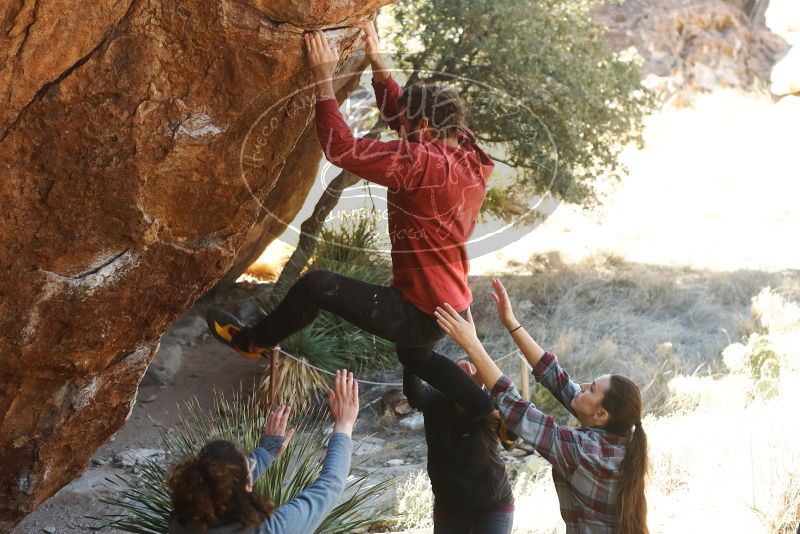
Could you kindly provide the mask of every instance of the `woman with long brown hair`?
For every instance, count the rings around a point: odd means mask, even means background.
[[[495,279],[493,283],[493,295],[501,322],[510,333],[533,370],[533,374],[580,423],[578,429],[561,426],[521,396],[509,378],[503,374],[485,350],[477,336],[470,311],[463,319],[448,303],[436,310],[438,323],[467,353],[487,386],[505,424],[524,440],[530,443],[550,463],[563,517],[569,533],[647,534],[647,506],[644,489],[648,466],[647,437],[642,425],[642,398],[639,388],[628,378],[618,375],[602,375],[590,383],[576,384],[559,365],[555,355],[542,349],[516,320],[507,294],[501,282]]]

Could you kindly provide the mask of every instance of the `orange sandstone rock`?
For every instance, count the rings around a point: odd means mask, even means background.
[[[313,97],[302,44],[303,28],[323,28],[345,64],[360,42],[358,31],[345,26],[369,15],[388,0],[283,2],[216,0],[101,0],[90,5],[72,0],[20,0],[0,6],[0,203],[4,208],[0,223],[0,518],[1,532],[83,471],[92,453],[125,422],[139,383],[166,327],[229,270],[252,227],[266,210],[278,209],[289,221],[300,207],[313,175],[281,174],[285,165],[299,168],[306,143],[296,147],[313,116]],[[286,187],[288,179],[299,180],[295,187]]]

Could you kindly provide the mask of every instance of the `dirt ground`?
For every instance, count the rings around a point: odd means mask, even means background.
[[[240,358],[207,334],[201,314],[208,302],[202,301],[178,320],[162,339],[162,347],[172,343],[178,334],[181,350],[180,365],[167,384],[161,385],[145,379],[139,389],[136,403],[128,420],[110,441],[98,450],[82,476],[63,488],[22,521],[12,532],[16,534],[30,534],[43,532],[71,534],[84,533],[98,528],[102,523],[92,518],[116,512],[113,507],[99,501],[112,493],[108,480],[119,476],[130,477],[133,469],[120,461],[125,455],[162,447],[154,420],[168,427],[178,422],[178,406],[194,398],[204,408],[211,407],[215,388],[227,395],[242,390],[250,392],[262,364]],[[368,455],[359,470],[373,470],[380,467],[380,473],[375,482],[403,475],[424,468],[426,450],[423,429],[409,430],[393,421],[381,418],[379,397],[386,388],[362,387],[362,410],[354,437],[357,442],[379,431],[381,436],[369,438],[369,445],[362,449]],[[383,465],[390,460],[403,460],[402,465]],[[393,380],[391,374],[383,373],[380,378]],[[385,494],[386,500],[393,500],[394,493]],[[159,365],[160,352],[152,365]],[[108,533],[121,532],[113,529],[102,529]]]
[[[48,527],[54,527],[57,533],[83,533],[100,524],[84,516],[100,516],[111,511],[110,507],[99,502],[100,497],[109,494],[105,489],[107,478],[129,474],[125,468],[115,466],[113,459],[120,453],[136,448],[156,448],[160,446],[158,433],[149,418],[154,419],[166,425],[172,425],[176,419],[178,405],[193,398],[197,399],[201,406],[210,406],[215,387],[226,393],[238,389],[240,384],[251,384],[256,368],[251,362],[237,357],[211,338],[199,342],[183,351],[181,369],[175,376],[172,385],[165,387],[154,384],[140,386],[136,403],[128,420],[112,439],[97,451],[84,474],[65,487],[22,521],[13,532],[17,534],[41,532]]]
[[[705,372],[713,372],[714,363],[747,316],[751,298],[762,286],[800,288],[800,273],[789,271],[774,273],[747,271],[728,273],[702,272],[686,268],[668,268],[627,263],[615,257],[589,263],[564,265],[551,258],[539,258],[518,267],[518,274],[503,276],[518,309],[518,316],[545,345],[555,349],[578,380],[588,379],[601,367],[605,372],[625,364],[626,370],[644,383],[662,368],[661,340],[672,340],[669,357],[676,369],[691,372],[699,362],[706,362]],[[132,468],[122,460],[125,455],[146,453],[162,446],[153,419],[170,428],[178,421],[178,406],[195,398],[203,409],[211,406],[215,388],[226,394],[251,390],[262,364],[240,358],[209,336],[202,316],[207,306],[243,301],[253,290],[242,286],[225,294],[202,300],[170,328],[162,339],[162,346],[140,388],[131,416],[113,439],[95,453],[85,473],[53,496],[19,524],[13,534],[44,532],[85,533],[102,524],[92,518],[115,512],[99,500],[110,494],[107,479],[131,475]],[[410,473],[425,469],[426,453],[423,429],[406,429],[397,418],[385,416],[379,399],[387,387],[362,386],[362,411],[354,439],[369,439],[369,445],[363,448],[361,472],[378,469],[374,483],[390,478],[401,482]],[[471,278],[475,292],[474,315],[487,347],[496,358],[513,347],[502,333],[488,295],[489,278],[480,276]],[[392,382],[400,381],[399,365],[361,378]],[[500,366],[517,382],[521,366],[511,358]],[[452,342],[444,341],[439,350],[452,355],[459,352]],[[381,502],[392,504],[396,499],[396,483]],[[509,455],[505,458],[511,463],[522,461]]]

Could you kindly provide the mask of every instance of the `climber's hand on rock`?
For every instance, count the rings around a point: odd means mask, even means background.
[[[308,56],[309,66],[312,70],[318,84],[325,81],[331,80],[335,71],[339,57],[337,52],[331,48],[323,32],[316,30],[305,33],[304,36]]]
[[[372,61],[372,57],[380,53],[380,47],[378,35],[372,20],[367,20],[358,24],[357,27],[363,30],[364,34],[366,53]]]
[[[365,52],[371,64],[373,72],[373,78],[379,82],[385,80],[389,75],[388,68],[381,55],[379,38],[372,20],[365,20],[355,26],[364,32],[365,46]]]

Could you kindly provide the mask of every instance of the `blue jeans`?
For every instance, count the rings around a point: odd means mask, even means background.
[[[499,512],[490,514],[478,519],[450,519],[434,518],[434,534],[511,534],[513,523],[513,512]]]

